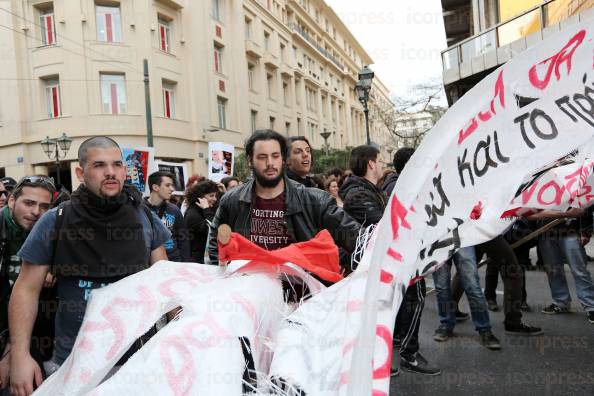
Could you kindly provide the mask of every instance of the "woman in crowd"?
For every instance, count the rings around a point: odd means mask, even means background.
[[[326,181],[334,179],[338,182],[338,187],[340,188],[342,184],[344,176],[344,172],[342,169],[338,168],[334,168],[327,172],[326,177]]]
[[[215,206],[219,189],[218,185],[210,180],[206,180],[198,183],[189,188],[186,192],[186,201],[189,205],[184,217],[189,234],[192,261],[199,263],[204,263],[205,259],[205,251],[207,243],[209,230],[209,224],[213,219],[215,212]]]
[[[340,198],[338,194],[339,188],[338,181],[334,178],[330,178],[326,181],[325,186],[325,190],[336,199],[337,205],[338,207],[342,208],[343,206],[343,202],[341,198]]]
[[[193,186],[197,184],[206,180],[206,178],[197,174],[193,174],[195,175],[190,176],[186,185],[186,189],[185,190],[186,192]],[[184,197],[184,199],[181,204],[180,209],[184,216],[188,208],[188,202]]]

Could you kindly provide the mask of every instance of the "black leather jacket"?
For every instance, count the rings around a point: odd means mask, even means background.
[[[339,195],[342,199],[344,203],[343,209],[352,217],[365,226],[378,223],[383,216],[387,200],[385,193],[376,186],[364,178],[353,175],[352,174],[342,186],[339,191]]]
[[[308,188],[285,177],[285,203],[286,207],[284,218],[288,231],[296,242],[310,241],[319,231],[325,229],[329,231],[337,245],[350,253],[354,251],[360,228],[359,224],[336,205],[336,201],[327,192],[314,188]],[[209,256],[213,264],[218,264],[217,234],[219,225],[226,224],[234,231],[249,239],[251,231],[251,217],[252,199],[254,195],[254,179],[250,179],[243,185],[235,188],[224,195],[214,218],[209,241]]]

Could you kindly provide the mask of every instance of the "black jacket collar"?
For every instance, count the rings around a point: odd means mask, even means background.
[[[297,174],[287,167],[288,168],[285,168],[286,175],[289,179],[293,180],[298,183],[303,185],[306,187],[317,187],[315,182],[310,176],[302,177]]]

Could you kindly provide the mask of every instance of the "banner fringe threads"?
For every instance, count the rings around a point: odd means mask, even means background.
[[[365,251],[374,232],[377,226],[375,223],[369,226],[360,229],[356,244],[355,250],[351,256],[351,271],[355,271],[361,261]]]

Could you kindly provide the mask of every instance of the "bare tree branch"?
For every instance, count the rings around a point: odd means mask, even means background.
[[[446,110],[438,104],[443,94],[443,85],[438,81],[428,81],[416,85],[413,89],[413,94],[405,98],[401,97],[397,97],[393,98],[393,104],[387,102],[374,104],[371,109],[373,117],[384,125],[396,139],[396,146],[408,146],[417,147],[424,137],[426,133],[430,128],[426,128],[422,130],[418,128],[403,128],[401,125],[402,121],[412,121],[427,118],[427,113],[430,115],[432,127]]]

